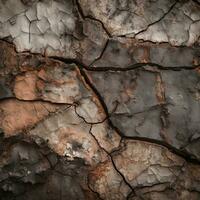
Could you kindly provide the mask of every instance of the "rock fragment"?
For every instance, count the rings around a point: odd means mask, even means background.
[[[200,117],[198,116],[199,112],[199,74],[197,70],[183,70],[179,71],[167,70],[158,70],[150,68],[146,70],[114,71],[101,71],[103,72],[88,71],[87,73],[92,83],[100,93],[108,109],[112,123],[120,132],[126,136],[135,138],[137,137],[153,139],[163,141],[178,149],[186,151],[192,156],[199,158],[198,153],[199,151],[197,147],[198,139],[199,121]],[[194,141],[194,148],[191,146]]]
[[[0,119],[0,126],[4,131],[6,137],[10,137],[10,136],[19,134],[20,132],[30,128],[34,126],[37,123],[46,117],[52,112],[56,112],[58,108],[54,105],[48,103],[40,102],[23,102],[16,100],[11,100],[4,101],[0,103],[0,114],[1,112]]]

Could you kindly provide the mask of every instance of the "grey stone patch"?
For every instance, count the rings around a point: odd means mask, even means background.
[[[3,144],[6,145],[7,149],[3,149],[0,160],[0,181],[1,179],[0,188],[0,194],[2,200],[14,199],[19,200],[26,200],[24,199],[37,200],[35,199],[42,200],[46,199],[48,200],[64,198],[69,198],[74,200],[77,199],[86,199],[86,195],[81,185],[82,180],[84,184],[84,178],[87,174],[87,171],[84,165],[84,163],[79,160],[69,161],[64,158],[60,158],[53,152],[49,149],[43,140],[40,146],[36,145],[33,141],[25,140],[17,138],[11,138],[4,141]],[[50,168],[53,163],[55,168]]]
[[[117,105],[117,110],[116,112],[120,113],[124,113],[126,114],[130,112],[129,109],[125,103],[129,99],[128,95],[125,94],[123,98],[122,94],[123,92],[126,88],[124,87],[128,86],[130,87],[130,91],[132,95],[136,85],[135,81],[137,76],[135,71],[123,72],[111,72],[113,71],[100,72],[88,71],[87,73],[90,77],[92,82],[102,96],[103,97],[108,109],[109,113],[111,113],[116,107]],[[133,97],[130,96],[130,101],[132,102],[134,101]],[[122,77],[121,73],[122,74],[124,75]]]
[[[53,67],[51,67],[45,71],[47,71],[47,77],[44,77],[43,81],[45,86],[40,92],[41,92],[41,98],[53,102],[68,103],[72,103],[77,102],[83,98],[85,98],[91,96],[91,95],[90,91],[86,88],[78,73],[78,68],[74,65],[67,65],[69,66],[64,65],[64,66],[52,68]]]
[[[156,97],[156,91],[155,86],[156,82],[156,78],[154,73],[143,71],[134,71],[130,71],[122,72],[88,72],[92,82],[102,96],[106,104],[111,117],[110,118],[114,125],[126,136],[135,136],[148,137],[156,139],[160,139],[159,133],[161,128],[161,125],[159,119],[160,112],[159,105],[158,101]]]
[[[140,195],[143,199],[154,200],[160,200],[160,199],[164,200],[175,199],[179,199],[184,200],[185,198],[194,200],[198,200],[200,198],[200,194],[198,192],[194,191],[195,192],[182,191],[181,194],[180,194],[169,187],[165,189],[160,191],[156,191],[156,188],[155,191],[146,192],[146,194],[144,191],[144,194],[140,194]],[[139,197],[131,197],[130,200],[141,200],[141,198]]]
[[[156,46],[158,47],[154,47],[150,48],[150,55],[149,55],[151,63],[155,63],[165,67],[184,67],[184,66],[188,67],[192,67],[195,65],[199,65],[200,63],[200,59],[199,54],[200,56],[200,50],[198,47],[196,48],[183,47],[179,48],[163,46]]]
[[[82,20],[79,15],[74,3],[72,0],[66,1],[63,0],[59,1],[54,0],[46,1],[37,1],[33,2],[32,6],[26,5],[30,3],[25,2],[25,5],[18,0],[17,4],[13,1],[9,0],[6,5],[1,5],[0,20],[0,38],[6,38],[10,37],[12,38],[18,52],[29,51],[33,53],[39,53],[45,55],[63,57],[71,59],[82,59],[86,64],[90,64],[92,61],[100,56],[101,52],[105,45],[108,37],[100,22],[90,19]],[[10,9],[14,12],[8,12],[8,4]]]
[[[167,107],[169,114],[169,126],[166,130],[166,134],[169,139],[171,144],[176,147],[179,148],[183,147],[191,142],[190,139],[199,137],[200,123],[200,100],[199,96],[200,76],[198,72],[192,71],[183,70],[179,72],[177,71],[162,71],[162,78],[165,85],[165,92],[166,100],[169,104]]]
[[[39,187],[35,187],[35,188],[25,194],[21,196],[16,198],[18,200],[24,200],[28,199],[33,200],[42,200],[46,199],[49,200],[62,198],[63,199],[67,199],[69,198],[73,200],[79,199],[82,200],[86,199],[82,190],[78,182],[73,179],[70,175],[62,176],[64,175],[55,172],[46,179],[46,183],[43,185]]]
[[[1,1],[0,4],[0,14],[1,12],[0,18],[0,22],[4,23],[4,22],[8,21],[11,17],[16,16],[25,11],[26,10],[26,6],[24,5],[22,1],[18,0],[14,1],[12,0],[9,0],[5,1]]]
[[[102,26],[100,22],[89,19],[87,19],[83,21],[83,34],[85,37],[80,43],[80,47],[82,48],[83,52],[81,52],[82,56],[82,62],[86,64],[87,65],[91,64],[92,62],[100,56],[107,42],[107,39],[108,37]]]
[[[138,137],[149,138],[162,141],[162,138],[160,134],[162,127],[162,125],[160,119],[160,109],[153,109],[155,110],[151,110],[133,115],[131,116],[120,115],[116,115],[112,114],[110,118],[112,122],[121,132],[123,134],[128,137]]]
[[[131,53],[131,49],[132,50],[130,46],[128,48],[128,40],[127,42],[122,40],[121,41],[116,39],[110,39],[106,48],[101,58],[95,62],[93,63],[92,67],[123,67],[121,68],[128,66],[128,65],[136,63],[135,59],[134,58],[135,56]]]
[[[155,42],[168,42],[172,45],[178,46],[185,45],[190,46],[194,44],[198,39],[200,35],[200,24],[196,23],[194,28],[194,25],[192,24],[200,19],[200,7],[196,5],[193,1],[187,1],[185,2],[178,2],[174,8],[160,21],[148,27],[147,31],[142,32],[135,37],[138,39],[149,40]]]
[[[7,87],[4,83],[0,81],[0,99],[2,99],[12,97],[14,96],[12,92],[9,87]]]
[[[156,72],[150,72],[139,70],[131,70],[123,72],[118,71],[114,72],[110,71],[102,72],[96,72],[88,71],[87,73],[90,78],[92,83],[102,96],[110,114],[110,118],[114,126],[124,135],[130,137],[140,137],[154,139],[166,142],[178,149],[183,150],[187,150],[192,156],[199,157],[198,152],[198,148],[194,151],[196,145],[194,142],[194,148],[192,141],[199,137],[200,123],[200,102],[200,94],[199,90],[200,82],[200,74],[195,70],[180,70],[182,71],[164,70],[161,71],[161,78],[163,83],[164,91],[163,102],[159,102],[159,92],[156,80]],[[190,153],[188,146],[190,143]]]
[[[184,147],[184,151],[185,150],[189,153],[193,155],[194,158],[200,160],[200,141],[198,137],[197,139],[193,139],[193,141],[191,141],[188,145]],[[198,132],[197,132],[198,136],[200,133]]]
[[[136,40],[129,38],[117,38],[113,39],[110,39],[108,43],[107,47],[100,58],[95,61],[91,66],[96,68],[100,67],[121,68],[127,68],[132,66],[138,63],[154,63],[159,65],[163,67],[191,67],[191,68],[200,64],[200,51],[199,47],[173,47],[168,44],[154,44],[147,42],[140,42]]]
[[[112,35],[118,36],[120,35],[135,34],[148,27],[148,25],[158,20],[168,11],[175,1],[171,0],[163,1],[165,0],[151,1],[145,1],[141,2],[133,1],[119,1],[117,0],[113,1],[105,0],[107,1],[99,0],[95,2],[89,0],[79,0],[80,4],[85,15],[91,15],[95,18],[102,21],[104,25]]]
[[[29,133],[30,135],[40,137],[48,142],[49,147],[60,156],[64,156],[70,160],[74,160],[77,158],[82,159],[86,165],[90,165],[93,166],[104,160],[106,156],[105,152],[101,150],[93,136],[89,133],[90,129],[90,124],[84,123],[83,119],[78,116],[75,111],[74,107],[70,107],[61,113],[52,116],[42,122],[37,124]],[[77,145],[73,144],[79,144],[77,149]]]
[[[124,140],[124,144],[117,154],[115,152],[113,155],[113,161],[125,178],[134,189],[134,193],[129,199],[140,200],[136,197],[141,197],[142,199],[157,200],[162,199],[167,200],[172,198],[177,199],[184,200],[189,198],[197,200],[199,196],[199,177],[200,173],[198,165],[191,164],[180,157],[171,153],[168,149],[156,144],[149,143],[145,141],[132,140]]]

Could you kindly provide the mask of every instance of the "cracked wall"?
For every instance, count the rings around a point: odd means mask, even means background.
[[[168,200],[172,199],[183,200],[200,200],[200,195],[200,22],[200,2],[196,0],[145,0],[99,0],[95,1],[89,0],[0,0],[0,200],[62,200],[66,199],[89,200]]]

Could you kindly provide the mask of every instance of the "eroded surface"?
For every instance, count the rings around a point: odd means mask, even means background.
[[[200,150],[199,146],[200,128],[200,50],[199,46],[200,26],[200,12],[199,1],[176,1],[172,0],[142,1],[99,0],[95,1],[87,0],[56,0],[28,1],[0,0],[0,200],[21,200],[25,199],[36,200],[80,199],[91,200],[101,199],[110,200],[167,200],[171,199],[184,200],[200,200]]]

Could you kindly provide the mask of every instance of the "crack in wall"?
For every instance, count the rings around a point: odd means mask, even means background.
[[[98,98],[98,99],[103,107],[106,114],[106,116],[103,120],[96,122],[89,122],[85,120],[82,116],[77,113],[75,104],[67,104],[70,106],[74,106],[76,114],[83,119],[88,124],[98,124],[102,123],[107,120],[112,128],[113,128],[119,133],[121,137],[128,139],[139,140],[144,141],[148,141],[152,143],[156,143],[164,146],[170,149],[170,150],[178,155],[183,157],[189,161],[199,163],[199,162],[195,160],[197,159],[189,158],[190,157],[188,153],[183,151],[183,152],[164,142],[159,141],[143,137],[126,137],[118,128],[114,126],[109,117],[113,114],[108,112],[108,109],[105,102],[104,102],[103,98],[97,89],[91,82],[85,72],[85,70],[88,71],[98,71],[125,71],[134,70],[138,68],[142,68],[142,67],[151,65],[154,67],[158,67],[158,69],[165,70],[177,71],[186,70],[193,70],[199,68],[199,64],[198,66],[183,66],[175,68],[165,67],[162,66],[157,64],[151,63],[139,63],[133,64],[133,65],[126,68],[110,68],[112,67],[104,68],[98,68],[88,67],[82,63],[81,64],[78,60],[64,59],[65,58],[50,57],[50,59],[57,60],[58,60],[66,64],[68,64],[75,63],[79,68],[81,74],[84,79],[89,86]],[[40,99],[36,100],[28,100],[29,103],[30,102],[35,102],[39,101],[52,103],[51,101]],[[53,104],[58,105],[68,105],[65,103],[59,103],[53,102]],[[18,98],[13,97],[9,97],[5,99],[16,99]],[[27,102],[27,100],[18,99],[19,101],[26,102]],[[138,114],[142,112],[137,112],[134,114]]]
[[[98,0],[90,5],[90,0],[54,1],[35,1],[19,3],[13,11],[17,19],[12,18],[12,13],[6,13],[8,2],[1,2],[0,15],[0,55],[0,126],[0,195],[6,200],[14,198],[19,200],[34,198],[47,199],[46,194],[50,193],[50,199],[95,199],[116,200],[163,199],[200,199],[200,192],[198,184],[200,177],[200,156],[198,148],[199,139],[198,126],[200,88],[199,75],[200,70],[198,31],[199,24],[198,1],[194,0],[185,2],[172,0],[167,3],[162,0],[155,2],[106,1]],[[19,170],[24,166],[24,172]],[[2,23],[5,18],[8,22]],[[31,8],[26,6],[34,4]],[[169,31],[174,27],[173,33]],[[10,8],[14,5],[11,1]],[[24,23],[23,28],[19,25]]]

